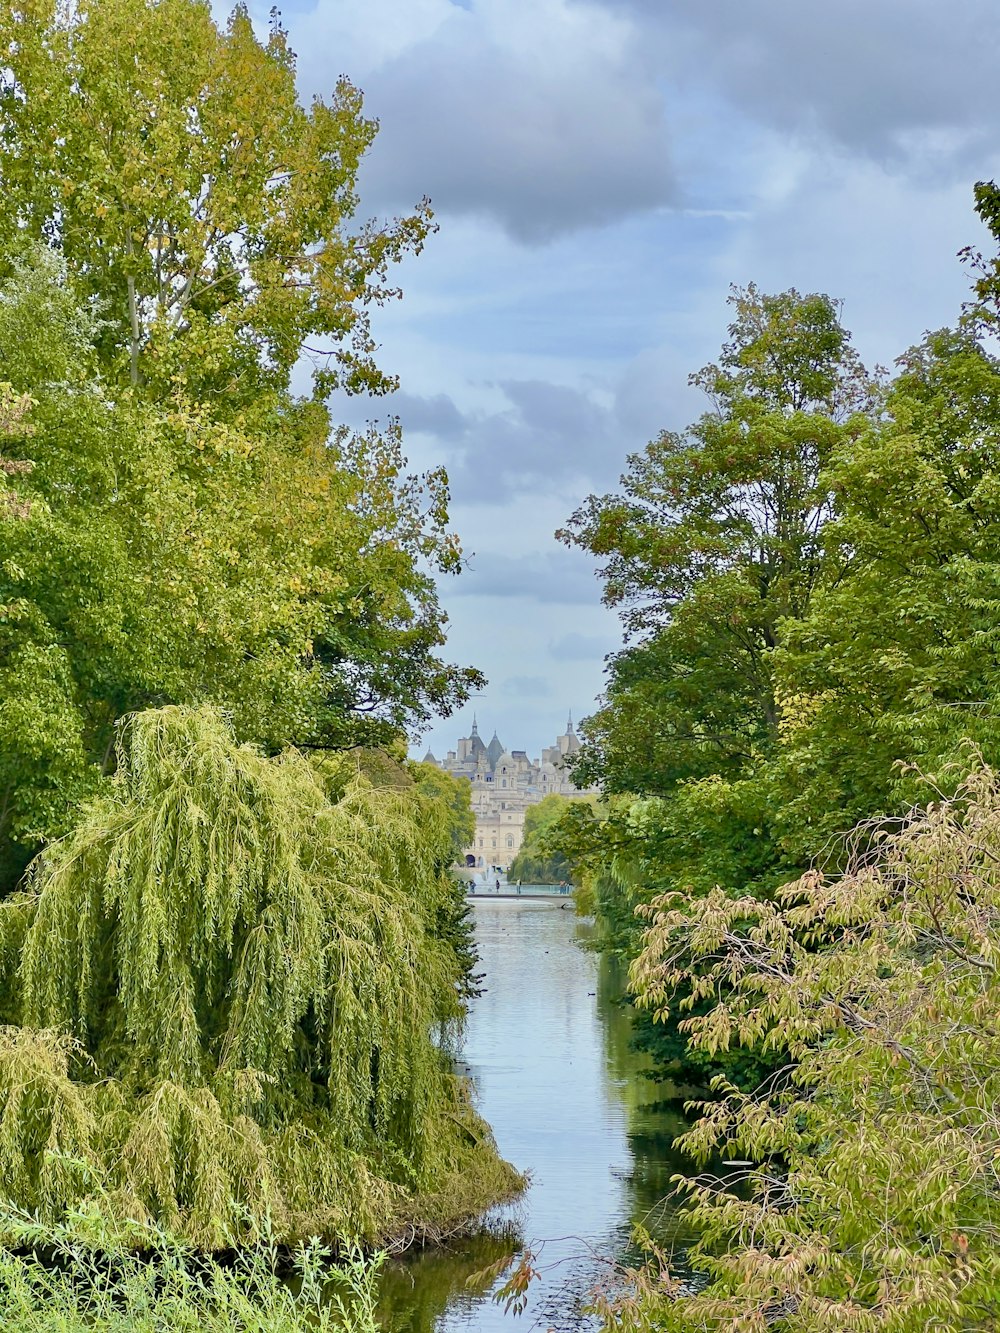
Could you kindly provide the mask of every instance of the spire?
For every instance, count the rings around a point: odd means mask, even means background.
[[[567,734],[573,734],[573,724],[571,710],[568,715],[567,730]]]
[[[474,758],[486,752],[486,748],[479,734],[478,729],[477,716],[474,714],[471,736],[470,735],[469,755]]]
[[[497,761],[504,752],[504,748],[497,735],[495,730],[493,736],[487,748],[487,753],[490,763],[491,768],[495,768]]]

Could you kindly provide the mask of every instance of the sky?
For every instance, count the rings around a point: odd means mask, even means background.
[[[378,312],[374,324],[383,368],[399,375],[400,391],[389,399],[335,399],[335,415],[352,426],[398,414],[414,471],[445,464],[451,481],[453,523],[466,553],[466,570],[440,587],[450,621],[447,657],[483,669],[490,684],[467,708],[432,727],[416,745],[442,756],[477,718],[481,732],[535,755],[573,718],[588,714],[601,690],[605,657],[622,642],[616,617],[604,607],[592,560],[559,544],[553,534],[590,493],[614,491],[626,457],[664,429],[681,429],[706,407],[687,375],[716,357],[726,333],[729,286],[755,282],[763,291],[821,291],[843,301],[843,317],[865,362],[888,365],[927,330],[953,322],[969,287],[957,251],[989,242],[972,209],[972,182],[1000,175],[1000,4],[995,0],[570,0],[287,0],[282,7],[304,99],[329,93],[342,73],[360,88],[381,130],[361,172],[362,214],[403,214],[427,194],[440,227],[423,252],[397,269],[405,298]],[[251,10],[265,27],[270,1]]]

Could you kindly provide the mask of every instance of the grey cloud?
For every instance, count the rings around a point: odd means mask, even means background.
[[[550,642],[548,648],[550,656],[558,660],[586,661],[606,656],[614,647],[610,640],[604,637],[571,632],[557,640]]]
[[[577,389],[534,380],[506,380],[500,385],[509,406],[498,411],[462,413],[445,394],[429,400],[415,395],[395,394],[386,407],[400,415],[404,433],[423,431],[435,435],[445,454],[455,500],[469,502],[495,502],[559,482],[568,492],[613,481],[617,476],[629,441],[623,439],[613,411]]]
[[[615,483],[626,452],[638,442],[621,433],[615,412],[577,389],[539,381],[511,380],[499,384],[508,405],[497,411],[462,411],[448,394],[425,396],[400,391],[379,400],[337,396],[329,400],[335,419],[361,430],[368,421],[385,422],[389,416],[399,416],[408,452],[418,468],[443,462],[447,466],[453,499],[460,503],[497,503],[558,484],[567,494],[567,505],[573,508],[580,491]],[[428,436],[432,457],[423,458],[427,450],[410,437]]]
[[[451,398],[445,394],[439,394],[432,397],[423,397],[399,390],[387,400],[390,410],[399,416],[407,432],[420,432],[435,435],[445,440],[460,439],[467,433],[467,422]]]
[[[579,553],[558,547],[545,553],[519,555],[487,554],[470,556],[467,569],[449,590],[450,596],[508,598],[548,604],[592,605],[599,599],[600,589],[595,577],[592,563]],[[513,534],[517,532],[516,506],[511,516],[496,526]],[[474,548],[476,539],[475,527],[465,524],[462,533],[467,546]]]
[[[653,78],[639,67],[629,50],[582,39],[578,24],[551,60],[538,59],[538,53],[506,47],[493,40],[481,15],[458,12],[431,37],[364,77],[367,106],[382,126],[363,173],[363,198],[377,207],[401,207],[428,193],[438,211],[491,218],[522,243],[540,244],[567,232],[600,225],[676,202],[677,194],[662,98]]]
[[[533,698],[546,697],[552,693],[549,682],[544,678],[539,676],[513,676],[502,681],[501,690],[504,694],[520,698]]]
[[[973,158],[994,142],[1000,118],[1000,106],[994,94],[1000,42],[995,0],[961,0],[948,6],[939,0],[841,0],[836,4],[803,4],[801,0],[714,0],[710,5],[701,0],[602,0],[611,13],[632,12],[652,42],[658,36],[664,67],[676,83],[708,80],[730,101],[780,129],[825,134],[849,149],[918,167],[930,160],[967,174]]]
[[[704,402],[686,384],[690,365],[680,368],[682,355],[674,349],[658,348],[643,353],[626,368],[611,402],[601,401],[579,388],[538,380],[504,380],[493,387],[501,390],[507,403],[498,410],[463,412],[449,395],[422,396],[399,391],[377,404],[377,416],[399,415],[405,437],[424,433],[432,438],[436,458],[447,465],[454,501],[467,504],[497,503],[557,486],[566,495],[567,515],[584,492],[615,487],[628,453],[641,447],[662,428],[679,426],[704,410]],[[373,402],[336,401],[337,417],[362,412],[366,418],[375,415]]]

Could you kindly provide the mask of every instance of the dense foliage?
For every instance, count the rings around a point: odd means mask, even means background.
[[[877,813],[901,813],[917,799],[913,764],[936,774],[959,760],[968,737],[991,753],[997,742],[1000,491],[997,452],[1000,368],[989,333],[995,322],[995,263],[975,257],[979,300],[952,330],[937,331],[900,358],[895,376],[865,374],[829,297],[736,292],[734,320],[720,362],[692,377],[710,396],[712,408],[683,435],[664,435],[629,461],[621,494],[592,498],[574,514],[562,536],[601,558],[606,602],[621,607],[629,641],[611,662],[605,698],[583,728],[587,743],[576,773],[612,796],[602,827],[578,830],[590,890],[613,944],[631,958],[642,945],[634,909],[658,893],[678,890],[699,897],[721,884],[729,893],[766,898],[813,863],[837,869],[846,831]],[[672,1018],[659,1035],[643,1023],[643,1040],[671,1076],[698,1080],[712,1071],[685,1043]],[[714,1063],[750,1086],[762,1066],[721,1052]],[[980,213],[989,222],[993,187],[979,187]]]
[[[571,863],[559,844],[551,838],[557,826],[571,812],[574,805],[593,805],[592,798],[573,798],[551,794],[525,810],[523,842],[508,871],[508,880],[539,884],[551,884],[571,881],[573,870]]]
[[[606,697],[584,728],[588,743],[577,772],[606,790],[605,817],[565,827],[610,943],[632,959],[631,985],[644,1017],[638,1035],[665,1076],[714,1085],[686,1144],[703,1163],[721,1151],[738,1160],[724,1180],[705,1175],[686,1183],[701,1241],[688,1258],[704,1278],[699,1286],[670,1273],[670,1257],[655,1254],[629,1297],[602,1307],[618,1329],[956,1332],[997,1326],[995,1124],[998,789],[994,774],[1000,712],[1000,362],[995,351],[1000,261],[970,253],[976,296],[953,329],[935,331],[899,358],[894,376],[861,372],[829,298],[737,293],[731,336],[720,363],[695,378],[713,397],[713,409],[683,436],[664,436],[629,462],[621,494],[588,500],[562,534],[602,558],[607,602],[622,606],[629,642],[611,662]],[[995,184],[977,186],[977,211],[1000,243],[1000,195]]]
[[[375,131],[348,83],[305,112],[294,99],[294,61],[279,27],[261,45],[242,10],[221,33],[200,0],[93,0],[83,5],[41,0],[0,13],[0,176],[5,202],[0,237],[0,686],[0,891],[9,890],[44,838],[66,832],[77,801],[97,787],[113,761],[115,723],[129,712],[161,704],[216,703],[230,711],[239,736],[270,749],[383,744],[461,701],[481,676],[440,660],[445,627],[433,576],[459,568],[459,551],[448,526],[445,473],[408,477],[397,428],[355,435],[333,428],[322,396],[332,383],[376,391],[391,382],[374,365],[366,320],[370,303],[388,298],[387,265],[421,245],[430,224],[425,207],[409,218],[351,228],[358,164]],[[291,392],[291,371],[303,342],[314,349],[326,340],[311,399]]]
[[[995,1207],[1000,1150],[997,958],[1000,947],[1000,788],[992,771],[978,768],[951,800],[941,800],[876,837],[838,879],[811,872],[769,904],[712,893],[695,911],[679,897],[660,898],[646,912],[650,925],[633,977],[645,1005],[670,1005],[677,980],[683,978],[727,1001],[687,1023],[692,1043],[707,1051],[761,1040],[787,1048],[795,1061],[751,1095],[728,1088],[686,1137],[689,1149],[702,1161],[720,1149],[761,1166],[734,1168],[728,1177],[701,1176],[686,1187],[702,1237],[687,1258],[708,1280],[697,1292],[654,1271],[636,1275],[636,1291],[613,1321],[618,1329],[868,1333],[991,1330],[1000,1322],[1000,1244]]]
[[[0,867],[0,1178],[6,1203],[54,1228],[85,1215],[95,1199],[124,1244],[140,1244],[152,1225],[204,1249],[226,1246],[270,1226],[276,1239],[437,1235],[518,1188],[448,1064],[443,1040],[478,984],[467,905],[448,868],[469,835],[469,794],[452,780],[401,760],[405,731],[453,708],[482,677],[439,658],[445,628],[434,577],[459,568],[444,471],[408,476],[398,428],[354,434],[334,427],[324,399],[331,388],[380,393],[394,382],[374,361],[370,309],[394,296],[392,264],[420,249],[433,224],[426,200],[408,218],[358,221],[357,169],[377,130],[349,81],[305,109],[295,96],[295,60],[275,15],[263,41],[240,6],[222,31],[203,0],[33,0],[0,13]],[[310,397],[293,392],[293,372],[304,358],[314,367]]]
[[[426,201],[408,218],[349,227],[357,206],[357,167],[376,134],[376,123],[364,117],[360,92],[342,78],[330,97],[303,108],[296,95],[294,55],[276,18],[265,44],[256,39],[246,6],[237,6],[223,32],[202,0],[28,0],[0,11],[0,168],[5,206],[0,225],[0,254],[11,256],[27,236],[57,247],[88,303],[101,311],[99,349],[106,372],[157,397],[169,397],[176,391],[230,413],[251,405],[263,390],[283,391],[303,345],[322,364],[322,383],[379,389],[390,382],[375,365],[366,307],[397,294],[387,281],[388,265],[422,244],[430,223]]]
[[[134,715],[121,734],[116,774],[70,834],[46,847],[24,890],[0,906],[0,1170],[9,1202],[54,1222],[87,1199],[96,1180],[112,1218],[154,1222],[201,1246],[218,1248],[268,1217],[281,1240],[309,1235],[378,1237],[411,1225],[435,1232],[517,1188],[432,1035],[432,1026],[461,1018],[466,966],[451,937],[466,905],[449,871],[455,832],[449,810],[400,771],[373,781],[352,754],[311,763],[292,751],[272,760],[236,740],[216,712],[174,708]]]

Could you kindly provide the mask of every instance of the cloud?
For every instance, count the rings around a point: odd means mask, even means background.
[[[564,233],[601,226],[629,215],[673,204],[678,198],[663,103],[653,70],[644,64],[631,20],[593,6],[581,8],[565,0],[481,0],[470,7],[425,5],[419,25],[409,18],[409,41],[384,54],[358,41],[355,48],[363,67],[354,74],[365,91],[367,111],[380,119],[381,131],[362,171],[362,194],[368,208],[403,209],[427,193],[440,213],[488,218],[523,243],[537,245]],[[330,64],[311,48],[300,67],[309,92],[322,90]],[[334,33],[338,24],[332,3],[321,3],[312,17],[310,37],[321,48],[336,49],[321,20],[328,14]]]
[[[453,496],[461,503],[491,503],[530,493],[558,478],[561,485],[578,494],[581,488],[612,481],[618,474],[624,450],[612,409],[582,390],[538,380],[507,380],[495,386],[505,404],[499,411],[460,411],[450,396],[442,394],[429,398],[399,392],[385,402],[388,411],[399,415],[405,435],[421,433],[433,436],[447,463]]]
[[[442,393],[427,398],[400,390],[387,400],[389,410],[400,417],[407,432],[431,434],[445,440],[461,440],[467,435],[468,422],[450,397]],[[360,400],[363,406],[366,400]]]
[[[599,600],[600,592],[591,561],[579,553],[560,547],[542,553],[516,555],[488,554],[471,556],[468,568],[450,589],[451,597],[478,597],[520,599],[534,603],[591,605]],[[503,529],[510,532],[512,545],[518,544],[516,517],[502,520]],[[468,544],[473,545],[476,536],[468,534]]]
[[[657,49],[666,76],[676,85],[713,87],[727,102],[782,131],[805,136],[824,135],[850,150],[921,172],[929,162],[956,175],[967,175],[970,161],[997,137],[1000,109],[994,91],[1000,46],[995,0],[963,0],[952,6],[936,0],[841,0],[836,4],[803,4],[801,0],[712,0],[670,0],[603,0],[611,13],[629,12]]]
[[[576,632],[572,632],[548,644],[549,655],[556,660],[588,661],[597,658],[603,659],[615,646],[608,637],[587,635]]]
[[[540,698],[549,696],[552,692],[550,682],[540,676],[513,676],[505,679],[500,687],[503,694],[519,698]]]

